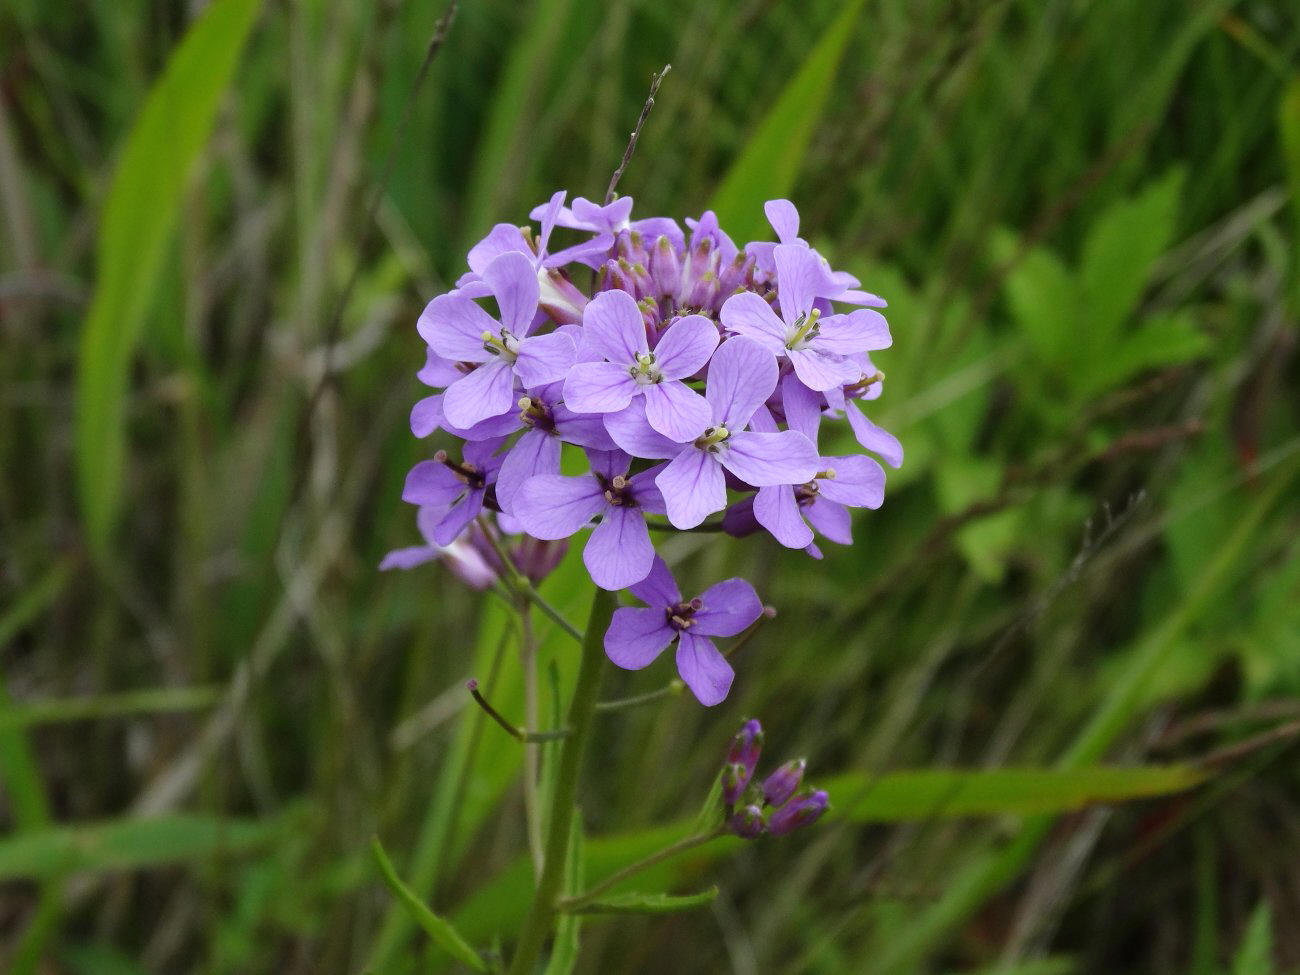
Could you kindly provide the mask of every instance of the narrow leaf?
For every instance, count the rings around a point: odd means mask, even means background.
[[[425,905],[398,877],[378,838],[374,837],[371,845],[373,856],[388,887],[402,903],[415,921],[421,926],[434,942],[455,958],[475,971],[487,972],[487,966],[478,954],[448,921],[438,916]]]
[[[131,360],[158,286],[189,173],[212,128],[222,93],[228,84],[259,7],[259,0],[216,0],[194,24],[171,57],[126,140],[107,195],[97,240],[97,283],[82,336],[77,381],[76,450],[80,499],[92,550],[101,560],[108,555],[110,536],[120,511],[126,439],[125,427]]]
[[[1271,909],[1268,900],[1262,900],[1253,912],[1240,945],[1235,955],[1232,971],[1234,975],[1269,975],[1277,971],[1273,961]]]
[[[571,975],[576,965],[579,951],[579,940],[581,916],[576,913],[561,915],[558,921],[554,943],[544,975]],[[580,815],[575,815],[571,825],[563,888],[565,896],[577,896],[585,886],[585,844]]]
[[[720,222],[739,244],[762,235],[765,224],[761,206],[764,200],[786,196],[792,188],[831,93],[833,83],[864,0],[849,0],[789,81],[723,179],[710,204]]]
[[[664,893],[629,893],[613,895],[585,905],[577,910],[589,914],[669,914],[708,905],[717,897],[719,890],[717,885],[695,894],[685,895],[672,895]]]

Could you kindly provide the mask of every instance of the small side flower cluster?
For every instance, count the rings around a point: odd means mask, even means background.
[[[765,778],[760,785],[753,779],[763,745],[763,731],[757,719],[747,720],[730,745],[722,772],[723,799],[726,806],[726,824],[728,831],[743,838],[755,838],[762,835],[780,836],[813,823],[828,809],[828,794],[823,790],[800,790],[806,764],[803,759],[786,762]]]
[[[762,607],[749,583],[731,578],[685,601],[651,541],[649,527],[690,532],[721,512],[713,527],[739,537],[764,529],[780,543],[821,558],[815,534],[840,544],[852,543],[850,508],[878,508],[883,500],[885,472],[871,456],[823,456],[817,444],[822,418],[845,418],[861,446],[895,467],[903,460],[899,441],[866,418],[861,406],[881,395],[882,379],[869,354],[892,343],[881,300],[799,238],[799,214],[788,200],[770,200],[765,209],[777,239],[737,247],[709,211],[682,227],[667,217],[632,220],[630,197],[603,206],[560,192],[531,212],[540,230],[500,223],[468,253],[468,269],[451,292],[431,300],[416,325],[429,348],[419,379],[436,390],[413,407],[410,428],[420,438],[442,429],[462,441],[459,451],[439,451],[409,472],[402,498],[415,505],[427,546],[392,553],[384,564],[404,568],[455,544],[490,512],[500,533],[556,543],[590,527],[582,558],[595,584],[607,590],[630,589],[648,608],[619,610],[605,640],[609,657],[625,669],[644,668],[675,640],[680,676],[706,706],[721,702],[732,684],[732,667],[709,638],[737,634],[756,619]],[[561,456],[564,444],[585,456],[585,473],[562,475]],[[578,234],[578,244],[552,252],[551,238],[558,227]]]

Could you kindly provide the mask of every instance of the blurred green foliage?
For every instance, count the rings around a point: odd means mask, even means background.
[[[877,358],[889,379],[871,417],[901,437],[908,455],[881,510],[857,519],[858,544],[816,562],[756,539],[675,537],[666,548],[691,579],[745,573],[779,612],[739,654],[733,697],[710,712],[679,696],[604,716],[582,793],[586,835],[570,866],[592,881],[680,836],[709,789],[727,739],[744,716],[761,716],[774,757],[803,754],[844,814],[783,842],[716,844],[654,868],[639,891],[721,889],[708,909],[651,918],[588,918],[565,927],[549,971],[921,972],[1281,972],[1298,969],[1300,788],[1293,743],[1300,711],[1300,459],[1296,342],[1300,289],[1300,18],[1281,0],[1118,2],[466,0],[423,84],[414,84],[443,4],[430,0],[55,4],[10,0],[0,10],[0,933],[0,968],[16,972],[407,972],[451,965],[382,884],[369,849],[378,834],[402,883],[491,960],[509,943],[529,891],[516,743],[467,707],[462,682],[473,674],[508,716],[524,710],[511,614],[433,566],[395,577],[373,569],[384,552],[414,539],[414,513],[397,500],[405,470],[438,445],[412,440],[404,416],[419,394],[418,310],[462,271],[464,250],[500,218],[517,221],[556,188],[602,195],[654,72],[673,63],[622,185],[641,211],[690,216],[715,203],[738,232],[762,232],[761,201],[788,193],[812,242],[889,300],[895,347]],[[568,637],[540,619],[545,727],[555,726],[576,663]],[[573,552],[545,588],[569,619],[582,619],[590,597]],[[611,698],[662,688],[668,671],[608,674]]]

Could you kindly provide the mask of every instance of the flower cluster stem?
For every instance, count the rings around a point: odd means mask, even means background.
[[[597,700],[605,657],[603,641],[615,608],[615,594],[598,588],[593,602],[583,642],[577,682],[568,710],[567,726],[570,733],[561,746],[558,770],[550,805],[542,870],[509,970],[510,975],[531,975],[546,939],[554,927],[568,844],[575,808],[577,786]]]
[[[727,831],[721,826],[712,830],[690,835],[667,846],[654,853],[615,872],[601,882],[580,895],[560,901],[559,910],[567,912],[577,912],[594,902],[617,885],[641,872],[677,855],[705,844],[724,835]]]

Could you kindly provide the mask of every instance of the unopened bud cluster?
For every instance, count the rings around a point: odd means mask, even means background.
[[[824,790],[800,789],[806,765],[805,759],[786,761],[759,783],[754,777],[763,744],[763,730],[756,718],[746,721],[729,746],[722,772],[722,787],[727,829],[742,838],[755,838],[762,835],[779,836],[815,822],[828,808],[828,795]]]

